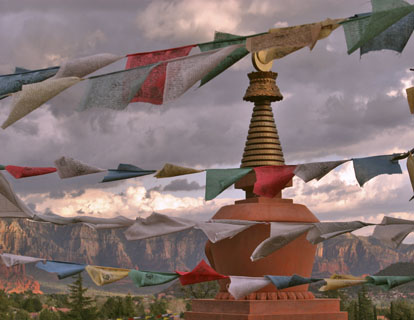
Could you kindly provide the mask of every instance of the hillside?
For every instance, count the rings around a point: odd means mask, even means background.
[[[32,256],[39,256],[51,259],[116,267],[133,268],[138,268],[142,270],[169,271],[177,269],[192,269],[204,256],[205,236],[200,231],[192,230],[152,239],[136,241],[126,241],[122,230],[104,230],[98,232],[84,225],[62,226],[39,223],[24,220],[0,219],[0,252],[6,252]],[[326,241],[318,246],[312,275],[319,277],[329,276],[333,273],[341,273],[358,275],[367,274],[373,274],[395,263],[413,261],[414,251],[414,245],[403,245],[396,250],[388,248],[372,237],[359,237],[349,234]],[[0,288],[18,291],[30,289],[34,291],[53,292],[60,292],[66,289],[66,285],[71,279],[58,281],[55,275],[46,273],[32,266],[8,268],[0,264]],[[118,292],[139,292],[127,279],[104,287],[96,287],[86,276],[87,284],[91,289]],[[143,293],[164,289],[164,287],[155,287],[138,290]]]

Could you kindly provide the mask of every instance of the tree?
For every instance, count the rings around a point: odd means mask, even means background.
[[[191,299],[203,299],[214,298],[218,292],[219,288],[218,282],[216,281],[209,281],[207,282],[197,283],[192,285],[188,285],[181,287],[181,289],[184,294],[184,298]]]
[[[359,314],[358,305],[357,301],[354,301],[353,306],[353,308],[354,320],[359,320]]]
[[[132,298],[130,294],[128,294],[124,299],[124,312],[125,312],[124,316],[127,317],[133,317],[137,315],[137,313],[135,309],[135,305]]]
[[[395,320],[395,309],[394,304],[395,303],[391,302],[390,311],[389,319],[391,320]]]
[[[373,318],[373,306],[372,301],[368,298],[367,293],[365,286],[362,286],[362,289],[359,291],[358,296],[358,307],[359,311],[358,316],[359,316],[359,320],[372,320]]]
[[[9,300],[4,290],[0,290],[0,315],[2,315],[6,314],[9,310]]]
[[[25,310],[29,312],[38,312],[42,310],[42,304],[38,297],[34,296],[33,294],[29,294],[29,295],[30,296],[23,300],[22,307]]]
[[[23,310],[18,310],[15,315],[14,314],[13,320],[29,320],[31,319],[29,313],[27,311]]]
[[[386,315],[390,320],[404,320],[413,319],[414,317],[414,310],[412,305],[406,301],[404,300],[399,300],[391,302],[390,310],[388,314],[387,312]]]
[[[218,281],[207,281],[209,282],[195,283],[197,284],[182,286],[181,290],[186,301],[186,310],[191,311],[191,299],[206,299],[213,298],[218,294],[219,288]]]
[[[93,306],[93,299],[85,295],[87,288],[83,288],[83,280],[80,272],[78,275],[73,277],[75,280],[73,284],[68,285],[70,294],[69,295],[69,306],[70,310],[67,314],[67,317],[72,320],[94,320],[98,318],[97,311],[95,306]]]
[[[156,317],[163,314],[167,313],[167,302],[165,299],[161,298],[162,299],[158,299],[154,300],[152,304],[150,304],[150,315]]]
[[[126,316],[125,308],[123,299],[120,297],[109,297],[102,307],[101,312],[102,316],[109,318],[121,318],[125,316]]]
[[[46,309],[45,309],[41,311],[39,315],[39,320],[60,320],[60,318],[59,314],[50,310]]]

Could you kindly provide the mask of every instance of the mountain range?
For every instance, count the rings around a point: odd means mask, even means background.
[[[126,240],[122,230],[106,230],[96,231],[85,225],[60,226],[46,223],[41,223],[20,219],[0,219],[0,252],[4,252],[56,260],[98,265],[156,271],[188,270],[193,268],[201,259],[205,258],[204,247],[207,239],[202,232],[195,230],[189,230],[161,237],[146,240],[132,241]],[[367,274],[374,274],[392,264],[400,262],[412,262],[414,257],[414,245],[402,245],[396,249],[391,249],[372,237],[359,237],[351,234],[347,234],[324,242],[318,245],[313,270],[313,276],[322,277],[337,273],[358,275]],[[9,292],[21,292],[30,289],[34,292],[61,292],[65,290],[66,286],[73,279],[57,280],[55,275],[39,270],[31,265],[8,268],[0,264],[0,289],[4,289]],[[93,290],[101,291],[147,293],[163,289],[164,287],[151,287],[138,290],[127,280],[121,281],[102,287],[97,287],[90,281],[89,277],[85,277],[86,285]]]

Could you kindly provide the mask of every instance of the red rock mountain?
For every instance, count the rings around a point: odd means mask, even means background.
[[[187,270],[193,268],[204,256],[205,237],[201,232],[194,230],[177,233],[162,237],[138,241],[126,241],[122,230],[108,230],[96,231],[84,225],[62,226],[33,222],[21,219],[0,219],[0,252],[5,252],[57,260],[126,268],[138,268],[143,270],[170,271],[177,269]],[[377,240],[370,237],[358,237],[351,235],[345,235],[325,242],[319,245],[317,250],[313,272],[314,276],[325,276],[335,273],[345,273],[357,275],[375,273],[393,263],[413,261],[414,257],[414,245],[403,245],[396,250],[388,248]],[[21,266],[10,268],[0,265],[0,287],[9,292],[19,292],[30,290],[37,292],[44,290],[43,281],[53,282],[58,280],[46,273],[33,267],[25,268]]]

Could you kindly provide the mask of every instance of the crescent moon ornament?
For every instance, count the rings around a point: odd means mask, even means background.
[[[273,59],[268,62],[266,62],[266,57],[267,53],[266,50],[262,50],[264,51],[254,52],[252,54],[252,61],[253,65],[257,71],[270,71],[272,67],[273,63]]]

